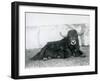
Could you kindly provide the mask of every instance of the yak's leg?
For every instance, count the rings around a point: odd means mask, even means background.
[[[42,58],[44,61],[48,60],[48,49],[46,49],[44,53]]]
[[[66,50],[64,53],[64,58],[68,58],[68,57],[72,56],[72,54],[71,50],[67,49]]]
[[[82,57],[86,57],[82,51],[78,49],[79,50],[75,50],[74,54],[75,52],[75,57],[79,57],[78,56]]]
[[[47,60],[53,58],[53,54],[55,54],[51,51],[53,50],[47,49],[46,48],[43,58],[43,60]]]
[[[57,58],[64,58],[64,52],[60,52],[57,54]]]
[[[80,57],[86,57],[86,55],[80,50],[79,49]]]

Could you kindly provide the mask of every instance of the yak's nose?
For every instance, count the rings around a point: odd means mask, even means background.
[[[71,45],[75,45],[76,44],[76,40],[72,40],[71,43]]]

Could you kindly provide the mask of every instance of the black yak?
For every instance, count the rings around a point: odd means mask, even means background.
[[[79,56],[83,56],[83,53],[80,49],[78,37],[77,31],[73,29],[74,30],[70,30],[67,35],[68,36],[64,36],[61,34],[60,32],[61,36],[63,36],[63,38],[62,40],[52,42],[48,42],[41,50],[41,51],[36,54],[36,55],[31,58],[33,60],[43,60],[41,59],[45,60],[53,58],[67,58],[71,56],[75,56],[75,57]]]

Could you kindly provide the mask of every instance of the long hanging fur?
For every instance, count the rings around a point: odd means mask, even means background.
[[[46,46],[42,48],[40,52],[39,52],[34,56],[31,58],[29,59],[34,60],[42,60],[46,50],[47,46]]]

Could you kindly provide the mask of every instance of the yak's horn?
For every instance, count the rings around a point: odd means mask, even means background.
[[[60,31],[60,36],[62,37],[66,37],[61,33]]]
[[[78,33],[79,36],[81,36],[85,33],[83,31],[82,33]]]

